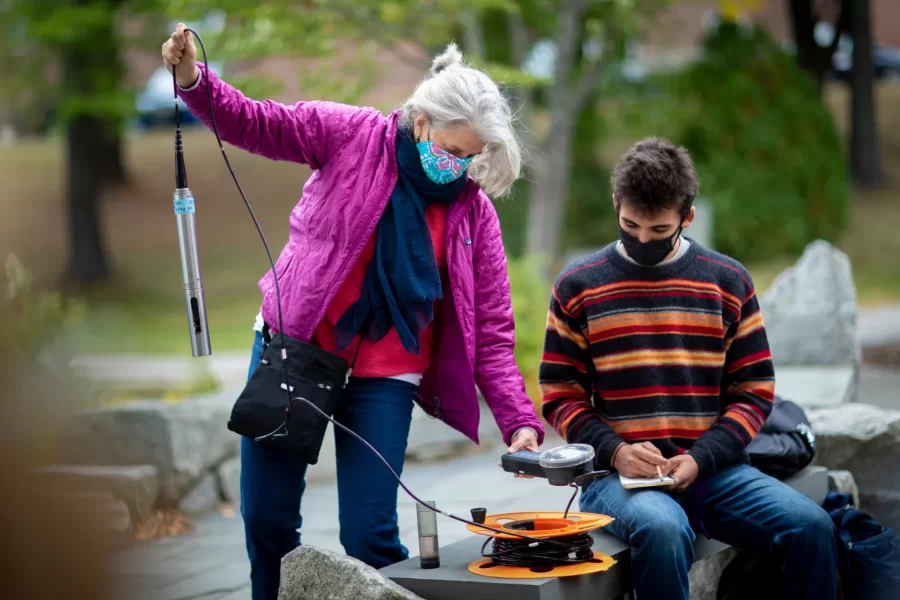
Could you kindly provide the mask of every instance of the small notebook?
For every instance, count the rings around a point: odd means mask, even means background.
[[[667,486],[675,484],[675,479],[669,476],[646,478],[633,478],[622,476],[620,473],[620,480],[624,489],[629,489],[655,487]]]

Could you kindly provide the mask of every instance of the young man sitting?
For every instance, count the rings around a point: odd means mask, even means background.
[[[771,411],[774,392],[774,371],[764,325],[751,277],[740,263],[681,235],[693,220],[698,181],[688,152],[663,140],[652,138],[637,143],[621,159],[612,176],[613,203],[618,217],[619,240],[565,269],[554,284],[540,374],[544,417],[568,443],[588,443],[596,450],[596,466],[629,477],[657,477],[657,468],[677,481],[668,487],[625,490],[616,473],[592,483],[580,497],[581,510],[615,517],[606,530],[630,545],[634,587],[640,600],[689,599],[688,573],[694,559],[695,531],[745,550],[781,553],[785,560],[786,598],[833,600],[836,596],[837,543],[831,519],[821,507],[783,483],[750,467],[745,450]]]

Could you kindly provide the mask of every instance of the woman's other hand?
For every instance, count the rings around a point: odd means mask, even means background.
[[[512,453],[523,450],[537,452],[539,448],[536,433],[531,427],[523,427],[514,433],[508,452]],[[520,478],[533,478],[532,476],[516,473],[513,477]]]
[[[537,433],[530,427],[523,427],[514,433],[508,452],[513,453],[522,450],[537,452],[539,447],[538,448]]]

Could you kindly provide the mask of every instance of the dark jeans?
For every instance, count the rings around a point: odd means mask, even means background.
[[[305,487],[306,465],[245,437],[241,439],[241,512],[244,520],[247,550],[251,565],[252,600],[276,600],[278,591],[281,558],[300,544],[301,500]],[[408,558],[408,550],[400,543],[397,514],[398,482],[375,454],[350,435],[335,427],[335,434],[340,540],[347,554],[375,568],[381,568]],[[394,379],[352,379],[333,418],[364,438],[380,452],[396,472],[401,476],[412,415],[415,385]],[[255,370],[263,350],[263,336],[257,332],[252,354],[249,375]]]
[[[837,584],[837,539],[832,520],[823,508],[782,482],[766,475],[751,466],[740,465],[726,469],[708,481],[703,524],[712,537],[738,548],[761,552],[774,551],[785,557],[786,599],[835,600]],[[622,487],[617,475],[613,474],[591,484],[580,498],[582,511],[609,515],[616,519],[605,529],[632,546],[631,560],[633,584],[639,600],[689,600],[688,572],[694,560],[695,523],[694,518],[694,486],[677,495],[655,489],[627,490]]]

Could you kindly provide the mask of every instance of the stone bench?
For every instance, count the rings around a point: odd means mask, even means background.
[[[418,555],[380,570],[383,575],[426,600],[457,600],[461,598],[484,600],[611,600],[629,597],[632,591],[630,568],[630,547],[602,529],[592,532],[595,541],[593,550],[612,556],[617,562],[609,571],[573,577],[534,579],[502,579],[475,575],[468,571],[468,564],[481,557],[481,548],[485,540],[485,536],[475,535],[440,549],[441,568],[427,570],[420,567]],[[826,467],[810,466],[784,482],[821,505],[828,492],[828,476]],[[728,549],[727,545],[698,535],[695,547],[695,565],[700,561],[714,556]]]

